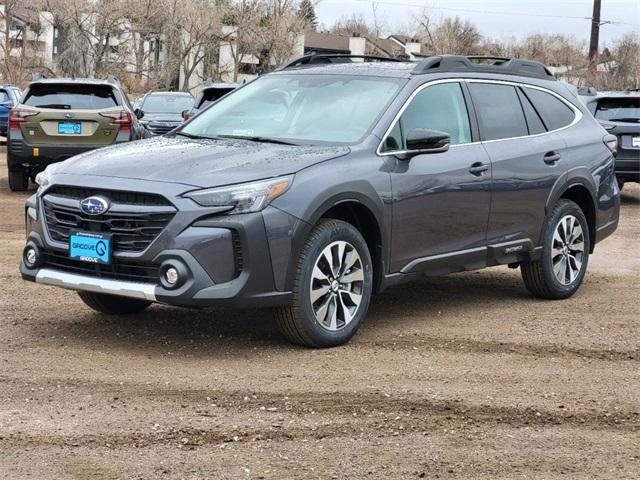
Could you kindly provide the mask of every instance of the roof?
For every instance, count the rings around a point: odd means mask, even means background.
[[[342,35],[309,31],[305,33],[304,45],[305,49],[313,50],[316,49],[321,50],[344,51],[345,53],[349,53],[350,49],[349,45],[350,37]]]
[[[115,87],[119,86],[104,79],[82,78],[43,78],[31,81],[31,85],[36,84],[83,84],[106,85]]]
[[[201,90],[214,89],[238,88],[241,85],[238,83],[211,83],[213,84],[205,85]]]
[[[192,97],[191,93],[186,92],[176,91],[166,91],[158,90],[156,91],[150,91],[145,95],[160,95],[181,96],[188,96]]]

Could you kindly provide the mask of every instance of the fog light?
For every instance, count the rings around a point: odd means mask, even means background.
[[[32,268],[36,267],[39,262],[39,255],[37,250],[35,247],[28,245],[25,249],[23,253],[23,260],[25,264],[28,268]]]
[[[179,278],[179,274],[176,268],[172,267],[170,267],[166,269],[165,274],[165,278],[168,284],[171,285],[176,285],[178,282]]]

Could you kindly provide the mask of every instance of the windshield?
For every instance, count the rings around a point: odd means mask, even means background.
[[[368,132],[386,106],[400,89],[404,80],[387,78],[359,77],[340,75],[287,75],[277,74],[260,78],[226,97],[196,117],[182,129],[183,133],[200,136],[221,136],[258,137],[287,140],[297,143],[327,143],[336,144],[357,142]]]
[[[193,107],[194,101],[193,97],[185,95],[148,95],[141,106],[141,110],[146,113],[158,113],[181,114],[184,110],[189,110]]]
[[[630,97],[628,98],[622,97],[620,98],[608,98],[599,100],[596,108],[595,117],[600,120],[609,121],[613,121],[633,123],[640,123],[640,97]]]

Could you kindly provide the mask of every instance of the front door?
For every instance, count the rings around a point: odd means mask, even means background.
[[[414,129],[430,129],[447,132],[451,138],[451,147],[447,152],[418,155],[408,160],[397,159],[391,174],[393,201],[391,272],[446,271],[483,266],[486,259],[486,234],[490,205],[491,167],[489,157],[482,145],[474,142],[468,107],[469,101],[460,82],[450,81],[419,88],[412,98],[384,143],[383,148],[387,152],[405,149],[405,136]]]

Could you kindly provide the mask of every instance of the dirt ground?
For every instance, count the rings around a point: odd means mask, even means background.
[[[156,305],[137,317],[120,318],[97,315],[84,306],[73,292],[22,282],[17,270],[24,237],[23,204],[28,195],[9,192],[3,156],[0,162],[0,416],[0,479],[312,479],[349,478],[640,479],[640,214],[640,188],[635,184],[624,189],[620,229],[595,250],[584,285],[572,299],[558,302],[535,300],[526,292],[518,271],[498,268],[447,277],[425,279],[387,291],[375,299],[364,327],[347,347],[316,351],[289,346],[277,333],[268,311],[186,310]]]

